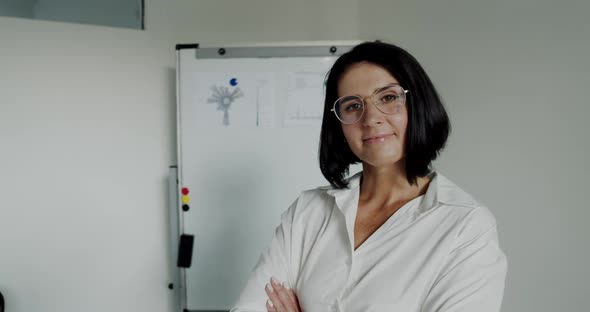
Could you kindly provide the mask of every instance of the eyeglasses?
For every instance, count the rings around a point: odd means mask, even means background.
[[[409,91],[397,84],[390,84],[375,91],[371,96],[364,98],[358,95],[346,96],[340,98],[336,100],[331,110],[342,123],[347,124],[353,124],[359,121],[362,117],[365,111],[366,99],[370,98],[379,111],[385,114],[391,115],[400,111],[405,104],[406,99],[406,95]]]

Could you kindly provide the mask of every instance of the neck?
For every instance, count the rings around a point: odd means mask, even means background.
[[[397,164],[393,166],[385,167],[375,167],[364,164],[361,184],[359,201],[377,210],[396,205],[400,203],[404,203],[425,193],[430,181],[428,177],[417,177],[417,184],[412,185],[408,182],[403,164]]]

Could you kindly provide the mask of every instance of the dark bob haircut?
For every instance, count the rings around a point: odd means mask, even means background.
[[[436,158],[444,147],[451,130],[450,120],[439,96],[434,86],[425,71],[415,58],[406,51],[395,45],[379,42],[365,42],[339,57],[327,75],[326,86],[326,93],[320,139],[319,154],[319,160],[321,172],[334,188],[348,188],[348,183],[346,179],[350,165],[361,162],[350,149],[345,140],[340,121],[336,117],[331,111],[334,103],[338,98],[338,84],[341,78],[352,65],[363,62],[367,62],[381,67],[388,71],[399,83],[404,89],[409,90],[406,100],[408,115],[408,122],[405,141],[405,170],[409,184],[417,184],[417,177],[422,177],[431,172],[431,164]]]

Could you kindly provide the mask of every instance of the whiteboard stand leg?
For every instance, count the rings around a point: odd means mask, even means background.
[[[171,281],[167,287],[173,292],[173,304],[175,312],[183,312],[186,308],[186,288],[185,269],[179,268],[177,265],[179,238],[181,234],[181,227],[182,227],[178,196],[179,192],[178,185],[178,170],[177,166],[170,166],[168,180],[168,189],[170,236],[169,254],[170,258],[170,273]]]

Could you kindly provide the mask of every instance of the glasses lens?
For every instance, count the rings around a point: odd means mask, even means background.
[[[362,99],[358,97],[354,96],[349,96],[338,99],[335,104],[335,112],[338,118],[344,123],[348,124],[357,122],[361,117],[363,113],[364,109],[364,105]]]
[[[389,114],[393,114],[400,111],[400,109],[404,106],[405,102],[405,93],[404,89],[400,86],[396,85],[392,85],[385,88],[381,90],[376,94],[374,99],[377,106],[383,113]]]

